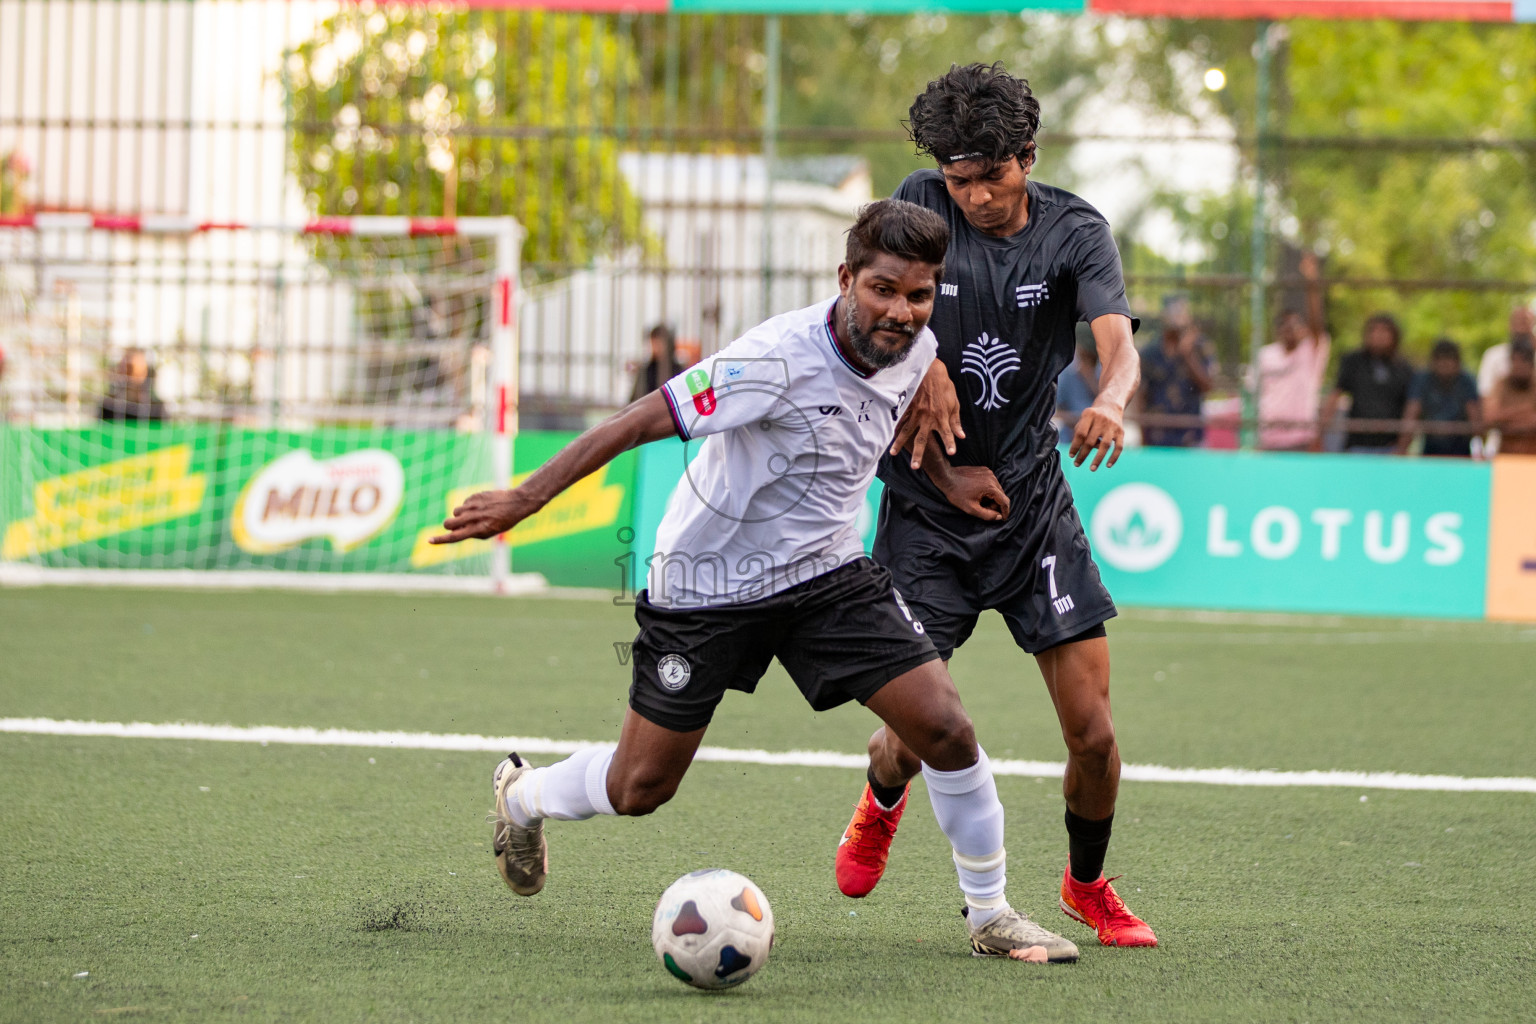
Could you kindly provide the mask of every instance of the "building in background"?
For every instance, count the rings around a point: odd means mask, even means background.
[[[832,294],[845,248],[845,233],[859,207],[873,199],[869,169],[861,157],[833,156],[779,160],[770,190],[766,162],[761,156],[630,152],[620,157],[622,175],[641,204],[648,243],[567,277],[528,289],[521,310],[521,383],[524,423],[575,426],[591,411],[621,406],[630,394],[633,364],[644,356],[643,343],[648,326],[662,321],[675,325],[679,350],[706,357],[768,316],[808,305]]]

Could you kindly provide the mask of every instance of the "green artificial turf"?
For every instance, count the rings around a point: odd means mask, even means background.
[[[928,1021],[1527,1020],[1536,990],[1536,904],[1526,880],[1536,863],[1536,796],[1126,783],[1108,867],[1125,899],[1159,930],[1159,950],[1105,950],[1053,908],[1065,852],[1056,780],[1004,778],[1012,900],[1084,946],[1080,964],[1053,968],[969,958],[948,853],[924,799],[913,800],[882,886],[863,902],[836,894],[831,855],[861,781],[853,770],[698,764],[675,800],[651,818],[551,824],[552,875],[543,895],[521,900],[503,889],[491,863],[484,815],[494,754],[0,735],[0,1020],[504,1021]],[[324,726],[604,739],[615,736],[628,678],[611,645],[632,638],[628,611],[599,602],[80,590],[0,590],[0,716]],[[1333,768],[1536,776],[1536,630],[1475,624],[1246,619],[1210,622],[1135,612],[1111,626],[1117,723],[1126,761],[1192,767]],[[713,996],[680,986],[656,963],[647,939],[654,899],[680,873],[715,864],[750,874],[773,901],[780,933],[771,963],[745,987]],[[954,670],[983,742],[995,756],[1059,760],[1062,750],[1040,681],[993,621],[955,659]],[[777,669],[753,697],[728,697],[708,741],[723,746],[860,751],[874,719],[858,706],[813,716]]]

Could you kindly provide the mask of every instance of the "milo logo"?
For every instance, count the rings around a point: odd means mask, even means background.
[[[707,373],[701,369],[693,369],[686,374],[685,382],[693,399],[694,406],[699,415],[706,416],[711,415],[715,409],[717,404],[716,397]]]

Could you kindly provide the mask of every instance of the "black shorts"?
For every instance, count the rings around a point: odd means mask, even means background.
[[[994,525],[953,509],[942,513],[887,490],[883,493],[873,554],[876,561],[890,568],[895,585],[924,624],[937,650],[946,659],[971,636],[981,611],[993,608],[1002,614],[1018,646],[1034,655],[1092,630],[1117,614],[1115,606],[1101,579],[1066,482],[1057,465],[1047,463],[1011,502],[1009,519]]]
[[[635,605],[639,633],[632,648],[633,672],[629,706],[647,720],[672,731],[687,732],[706,727],[726,690],[752,691],[777,656],[813,709],[821,712],[853,700],[863,703],[894,678],[939,656],[923,627],[893,589],[890,572],[864,557],[764,599],[739,605],[704,608],[665,608],[652,605],[642,590]]]

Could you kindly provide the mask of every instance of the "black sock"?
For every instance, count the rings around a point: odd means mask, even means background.
[[[907,784],[891,787],[884,786],[877,779],[872,767],[867,771],[867,778],[872,793],[877,802],[885,809],[894,809],[906,792]]]
[[[1070,871],[1074,880],[1081,883],[1093,883],[1101,877],[1112,828],[1113,814],[1104,819],[1095,821],[1080,817],[1067,808],[1065,815],[1065,824],[1069,835]]]

